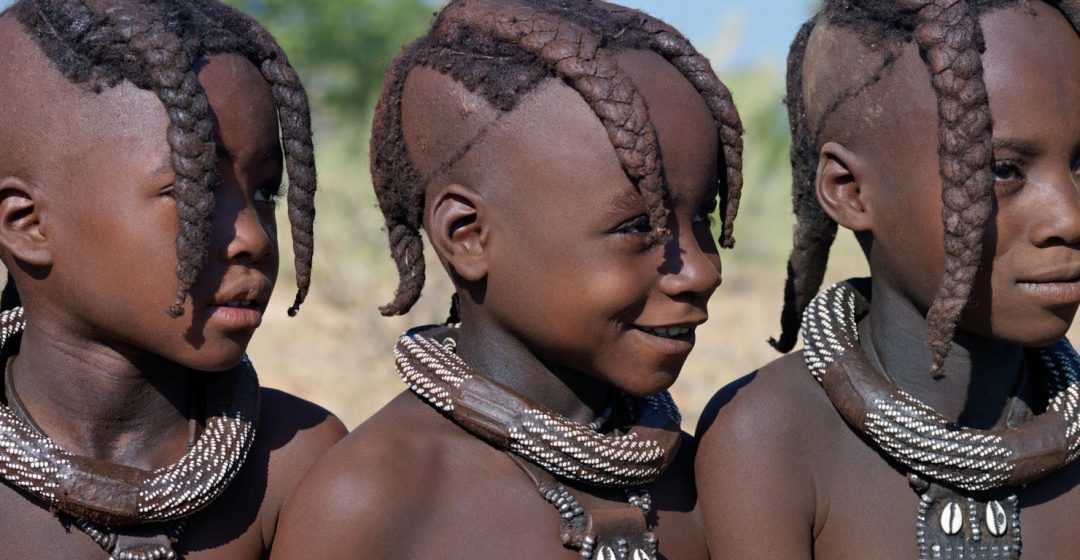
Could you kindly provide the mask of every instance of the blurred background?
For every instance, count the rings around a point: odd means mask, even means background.
[[[386,66],[404,44],[423,32],[440,3],[432,0],[228,0],[232,4],[254,15],[276,35],[305,81],[313,103],[320,182],[317,203],[315,271],[311,296],[299,316],[290,320],[285,313],[294,293],[286,214],[281,210],[283,266],[275,299],[249,350],[264,384],[303,396],[337,413],[351,429],[404,389],[393,366],[392,349],[398,335],[410,326],[442,321],[446,315],[451,289],[436,260],[429,258],[429,279],[420,303],[405,317],[383,318],[376,308],[391,299],[397,280],[370,182],[367,145],[371,113]],[[778,356],[766,342],[777,333],[785,269],[794,223],[790,207],[789,136],[783,98],[785,57],[790,40],[813,9],[813,0],[626,0],[622,3],[642,9],[678,27],[710,58],[718,74],[732,90],[746,127],[745,187],[741,211],[736,226],[737,248],[723,252],[723,284],[710,303],[710,321],[698,331],[698,344],[672,391],[684,414],[684,428],[692,431],[704,405],[719,387]],[[851,235],[843,230],[833,251],[827,282],[867,273],[862,257]],[[0,9],[11,2],[0,0]]]

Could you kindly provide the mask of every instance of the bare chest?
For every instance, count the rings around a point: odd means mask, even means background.
[[[442,486],[434,493],[431,504],[416,526],[408,529],[401,545],[409,547],[408,558],[480,559],[500,559],[510,557],[523,560],[581,560],[581,552],[564,546],[561,534],[563,527],[559,511],[539,494],[534,484],[510,465],[511,471],[489,478],[458,478],[455,484]],[[701,521],[693,503],[681,504],[666,498],[653,489],[653,508],[647,524],[658,540],[661,557],[670,560],[708,559]],[[621,491],[591,493],[570,489],[587,512],[631,508]]]
[[[919,557],[918,534],[920,518],[920,495],[913,490],[902,473],[891,466],[863,442],[856,440],[861,448],[850,447],[839,452],[820,489],[814,546],[815,558],[822,560],[839,560],[872,558],[884,560],[909,560]],[[1074,558],[1080,543],[1080,520],[1075,515],[1080,509],[1080,465],[1074,463],[1063,470],[1016,492],[1023,559],[1055,559]],[[923,522],[929,530],[938,531],[951,524],[954,529],[965,531],[973,528],[986,537],[991,530],[991,516],[986,503],[972,503],[956,499],[958,517],[952,519],[942,511],[932,510]]]

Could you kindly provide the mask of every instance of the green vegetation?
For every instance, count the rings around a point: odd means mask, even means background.
[[[423,0],[252,0],[225,0],[230,4],[255,16],[274,34],[302,76],[311,94],[313,103],[322,116],[354,118],[366,114],[378,91],[385,66],[399,51],[401,46],[419,35],[426,27],[435,8]]]

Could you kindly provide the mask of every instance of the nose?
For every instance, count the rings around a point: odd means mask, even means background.
[[[272,207],[264,210],[256,207],[259,203],[251,201],[240,187],[234,187],[228,195],[219,197],[215,213],[220,212],[220,223],[216,226],[223,229],[219,238],[226,241],[222,256],[226,262],[238,261],[248,263],[258,263],[272,254],[276,246],[276,233],[273,221]],[[220,190],[226,190],[223,184]]]
[[[708,299],[721,283],[721,264],[719,254],[710,234],[695,232],[692,224],[675,224],[672,230],[672,237],[666,245],[664,261],[660,269],[661,275],[660,290],[672,298]]]
[[[1054,178],[1039,191],[1045,193],[1035,209],[1036,215],[1040,217],[1032,231],[1032,240],[1037,246],[1072,245],[1080,243],[1080,180],[1071,171]]]

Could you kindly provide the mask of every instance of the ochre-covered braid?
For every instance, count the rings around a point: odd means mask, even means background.
[[[724,248],[734,247],[734,222],[738,212],[742,189],[743,125],[729,89],[717,77],[708,60],[695,49],[686,38],[673,27],[660,20],[638,11],[607,3],[599,3],[617,17],[649,34],[649,44],[652,49],[666,58],[696,89],[709,107],[717,126],[722,147],[720,165],[725,171],[724,176],[719,178],[719,187],[725,194],[721,211],[723,228],[719,241]]]
[[[952,336],[961,313],[967,304],[982,257],[984,231],[991,214],[993,178],[991,167],[993,154],[990,111],[980,54],[982,39],[977,20],[963,0],[902,0],[901,5],[919,10],[915,38],[925,53],[938,103],[940,172],[943,182],[942,192],[945,253],[944,274],[927,318],[930,327],[929,342],[933,350],[932,375],[939,376],[952,342]]]
[[[793,197],[797,220],[794,250],[789,260],[781,338],[773,344],[783,352],[792,348],[800,315],[821,283],[837,225],[820,209],[815,194],[818,130],[823,123],[808,123],[804,104],[802,75],[808,38],[819,20],[855,31],[869,47],[884,50],[885,61],[877,76],[869,76],[861,88],[843,93],[839,99],[831,100],[832,110],[876,81],[895,59],[897,51],[881,44],[914,41],[925,55],[938,108],[939,168],[943,183],[942,191],[945,258],[943,276],[927,318],[930,326],[928,341],[933,350],[931,374],[939,375],[961,312],[967,303],[982,256],[982,240],[991,211],[993,177],[990,169],[993,161],[991,121],[980,56],[983,45],[976,6],[982,9],[1004,5],[1010,2],[968,2],[964,0],[829,0],[819,14],[804,27],[791,47],[788,74],[788,101],[794,139],[792,153],[794,180]],[[831,110],[822,112],[826,119]]]

